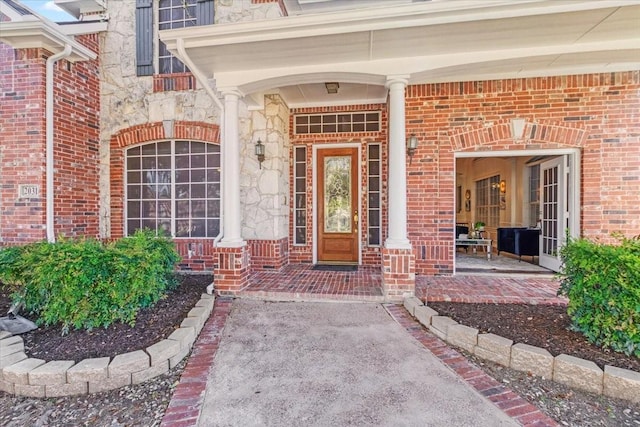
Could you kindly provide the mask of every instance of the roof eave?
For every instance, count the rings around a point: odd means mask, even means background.
[[[575,1],[559,0],[551,2],[536,0],[522,0],[515,2],[511,0],[496,0],[479,2],[475,0],[462,0],[453,2],[417,3],[390,8],[386,7],[361,9],[331,13],[323,13],[264,20],[220,24],[159,31],[160,38],[171,52],[176,52],[176,40],[183,39],[186,48],[212,46],[291,39],[296,38],[410,27],[482,20],[538,15],[542,15],[626,6],[640,4],[639,0],[613,0],[604,2],[600,0],[589,0]]]
[[[74,39],[66,35],[61,31],[54,27],[42,21],[31,21],[7,22],[2,24],[2,30],[0,33],[0,41],[9,45],[15,48],[43,48],[55,54],[63,51],[66,45],[72,46],[72,53],[68,59],[73,62],[78,61],[92,60],[96,58],[97,54]]]

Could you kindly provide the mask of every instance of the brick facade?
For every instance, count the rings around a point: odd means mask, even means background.
[[[0,191],[0,242],[9,245],[41,240],[46,238],[45,107],[46,59],[52,54],[42,49],[15,49],[0,43],[0,97],[2,104],[0,127],[2,134],[0,161],[0,173],[2,180]],[[98,236],[98,141],[100,100],[99,81],[99,60],[72,63],[62,59],[54,65],[54,232],[56,236]],[[18,198],[18,188],[22,184],[39,186],[40,192],[37,198]],[[78,41],[94,51],[98,51],[98,35],[76,37]]]
[[[453,242],[455,177],[455,152],[473,152],[510,151],[516,155],[521,150],[575,148],[581,150],[581,235],[607,241],[615,231],[630,236],[640,234],[640,209],[636,200],[640,190],[640,71],[617,73],[418,85],[409,86],[406,91],[406,133],[416,134],[420,143],[411,164],[407,165],[408,236],[412,244],[416,273],[426,275],[453,273],[454,246]],[[362,202],[359,210],[366,213],[366,143],[381,142],[383,150],[383,176],[387,175],[387,118],[385,105],[356,105],[347,107],[309,108],[292,110],[290,127],[292,146],[307,146],[307,163],[311,166],[313,145],[352,142],[362,143]],[[382,132],[370,134],[327,134],[295,135],[293,123],[293,115],[323,112],[383,110]],[[381,247],[367,247],[365,238],[367,223],[363,214],[361,225],[361,243],[363,264],[386,266],[381,257]],[[309,221],[306,245],[291,245],[290,262],[311,262],[313,246],[311,225]],[[515,117],[526,119],[523,141],[511,139],[510,120]],[[307,218],[313,218],[312,189],[313,169],[309,166],[307,174]],[[383,231],[387,226],[386,211],[383,218]],[[383,183],[383,194],[389,191]],[[294,233],[291,220],[290,237]],[[290,176],[293,188],[293,171]]]
[[[619,231],[628,236],[640,233],[640,208],[637,202],[640,186],[640,71],[615,73],[421,85],[407,87],[406,111],[407,134],[415,133],[421,142],[412,163],[408,168],[408,225],[409,237],[416,253],[416,271],[420,274],[450,274],[453,270],[453,241],[455,176],[454,171],[454,152],[541,149],[576,147],[581,148],[581,236],[609,240],[611,233]],[[525,118],[527,122],[522,142],[512,141],[507,122],[514,117]]]

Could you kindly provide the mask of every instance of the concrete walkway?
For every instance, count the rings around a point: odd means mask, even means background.
[[[518,424],[443,364],[403,327],[391,318],[383,306],[377,304],[295,303],[278,303],[237,299],[233,304],[208,379],[198,421],[199,426],[278,426],[301,425],[327,426],[362,425],[391,426],[508,426]]]

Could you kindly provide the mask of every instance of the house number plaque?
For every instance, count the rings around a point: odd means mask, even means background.
[[[19,195],[17,196],[20,198],[27,198],[25,199],[38,198],[40,195],[40,185],[32,184],[20,184],[18,188]]]

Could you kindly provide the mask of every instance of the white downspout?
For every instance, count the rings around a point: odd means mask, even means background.
[[[63,51],[49,57],[46,62],[46,91],[45,112],[46,132],[45,130],[46,146],[46,233],[48,242],[55,243],[54,220],[54,136],[53,132],[54,110],[54,89],[53,80],[54,64],[59,60],[68,57],[72,52],[72,45],[66,44]]]
[[[210,86],[206,78],[193,62],[186,52],[184,45],[184,40],[181,38],[177,38],[176,43],[177,51],[181,59],[193,74],[198,82],[205,90],[215,102],[221,112],[220,119],[220,149],[221,171],[224,171],[224,152],[225,148],[224,139],[224,123],[225,111],[224,106],[214,91]],[[220,212],[220,230],[218,235],[214,238],[213,245],[216,246],[224,235],[224,197],[221,197]],[[224,187],[224,173],[220,173],[220,186],[221,192]]]

